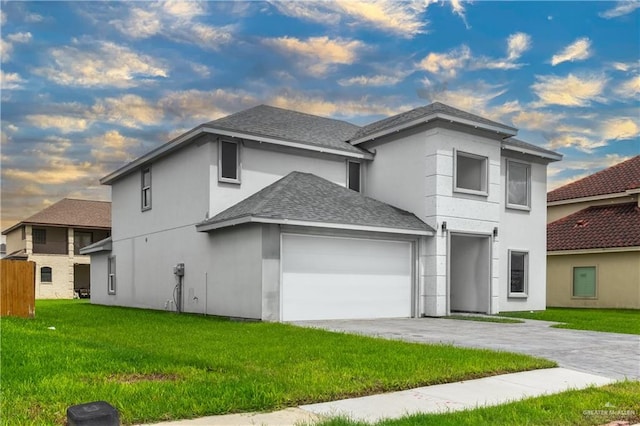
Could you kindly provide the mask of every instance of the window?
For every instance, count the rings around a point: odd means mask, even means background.
[[[234,183],[240,183],[239,163],[239,144],[235,142],[220,140],[219,157],[219,181]]]
[[[46,229],[33,229],[33,243],[36,244],[46,244]]]
[[[528,253],[521,251],[513,251],[509,250],[509,288],[508,297],[527,297],[528,288]]]
[[[151,209],[151,168],[147,168],[142,170],[141,183],[141,207],[143,211]]]
[[[588,267],[573,267],[573,297],[582,298],[596,298],[596,266],[590,266]]]
[[[108,294],[112,295],[116,294],[116,257],[111,255],[108,259],[108,271],[107,290]]]
[[[454,191],[480,195],[488,195],[487,189],[488,187],[488,178],[487,167],[488,159],[485,157],[459,151],[455,151],[454,174]]]
[[[52,281],[52,268],[50,267],[41,267],[40,272],[40,281],[43,283],[51,283]]]
[[[75,254],[79,254],[79,250],[93,243],[93,232],[88,232],[78,231],[74,233],[74,250]]]
[[[507,207],[521,209],[530,209],[530,204],[531,169],[529,164],[528,164],[507,160]]]
[[[361,165],[357,162],[347,161],[347,186],[348,188],[357,192],[360,192],[361,188]]]

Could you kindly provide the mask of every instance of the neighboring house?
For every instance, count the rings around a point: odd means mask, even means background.
[[[111,202],[70,199],[65,198],[9,228],[1,233],[7,237],[7,259],[24,259],[36,262],[36,298],[71,298],[88,293],[90,286],[90,257],[79,253],[80,249],[97,241],[102,240],[110,235],[111,225]]]
[[[513,138],[514,128],[436,102],[362,127],[347,122],[261,105],[199,126],[104,177],[100,182],[112,186],[113,236],[82,250],[92,255],[92,303],[172,310],[275,321],[327,318],[350,318],[442,316],[454,311],[485,312],[544,309],[546,298],[546,199],[546,166],[562,156]]]
[[[547,272],[547,306],[561,307],[640,308],[640,155],[550,192],[547,197],[549,223],[547,227],[548,249]]]

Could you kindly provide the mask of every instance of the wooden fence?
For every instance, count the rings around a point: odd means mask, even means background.
[[[35,315],[35,262],[20,260],[9,260],[1,259],[0,264],[0,316],[9,316],[32,317]]]

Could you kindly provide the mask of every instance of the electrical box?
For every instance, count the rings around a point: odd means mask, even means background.
[[[178,264],[174,266],[174,274],[177,276],[184,276],[184,263],[178,263]]]

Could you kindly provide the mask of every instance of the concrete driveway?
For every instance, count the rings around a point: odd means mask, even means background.
[[[530,320],[517,324],[496,323],[434,318],[401,319],[349,320],[303,321],[295,322],[296,325],[421,343],[444,343],[458,346],[517,352],[545,358],[556,361],[560,367],[599,375],[618,380],[626,378],[640,381],[640,336],[623,334],[550,328],[554,323]]]

